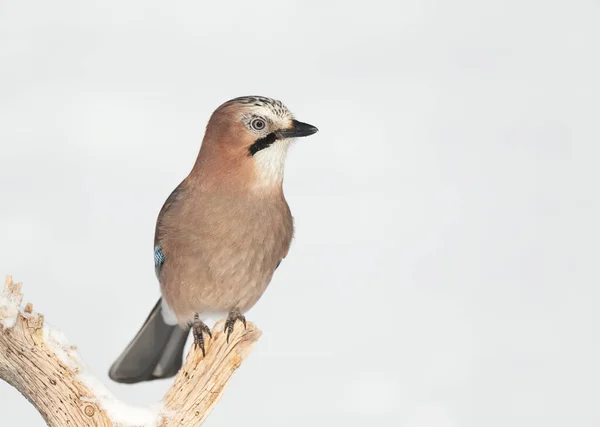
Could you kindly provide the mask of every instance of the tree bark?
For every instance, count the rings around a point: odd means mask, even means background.
[[[45,323],[43,315],[33,312],[33,306],[28,304],[21,310],[23,296],[20,283],[15,284],[8,275],[0,300],[0,377],[21,392],[35,407],[49,426],[124,426],[162,427],[175,426],[184,427],[201,425],[221,397],[231,376],[240,365],[262,333],[250,321],[245,329],[239,324],[232,333],[228,345],[223,331],[224,319],[217,323],[213,329],[213,338],[206,343],[206,357],[198,350],[191,349],[183,366],[161,402],[153,407],[143,408],[133,407],[119,401],[97,380],[87,372],[74,347],[69,345],[62,334]],[[4,424],[0,414],[0,426]]]

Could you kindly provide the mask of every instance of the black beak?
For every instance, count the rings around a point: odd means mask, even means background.
[[[309,124],[297,121],[298,120],[292,120],[292,127],[287,129],[283,129],[276,132],[278,139],[302,137],[308,136],[318,132],[318,128]]]

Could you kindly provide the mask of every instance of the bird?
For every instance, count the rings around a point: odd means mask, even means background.
[[[243,96],[225,102],[216,109],[209,119],[196,161],[188,175],[167,198],[158,214],[154,242],[154,263],[161,296],[136,335],[110,368],[108,377],[117,382],[130,384],[175,376],[182,366],[183,352],[191,328],[195,346],[206,356],[205,341],[212,338],[208,320],[227,316],[224,328],[228,339],[238,321],[246,326],[245,313],[253,307],[266,290],[276,269],[288,253],[294,233],[293,217],[283,192],[284,165],[290,144],[297,138],[311,135],[319,131],[315,126],[299,121],[281,101],[261,96]]]

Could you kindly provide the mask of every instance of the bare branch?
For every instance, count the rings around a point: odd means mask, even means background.
[[[0,300],[0,377],[20,391],[35,407],[49,426],[75,425],[80,426],[177,426],[181,427],[198,426],[203,422],[222,395],[229,379],[251,350],[262,333],[250,322],[246,330],[238,326],[231,336],[228,345],[223,330],[224,320],[219,321],[213,331],[213,338],[206,344],[206,359],[200,351],[191,350],[182,368],[162,402],[148,408],[133,407],[119,401],[96,379],[87,372],[74,347],[69,345],[62,333],[50,327],[44,320],[43,315],[33,312],[33,306],[28,304],[21,310],[23,296],[20,283],[14,283],[8,275]]]

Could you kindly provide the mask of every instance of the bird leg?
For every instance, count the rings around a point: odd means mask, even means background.
[[[227,333],[227,343],[229,343],[229,336],[233,331],[236,320],[240,320],[243,324],[246,330],[246,320],[244,316],[240,311],[240,310],[236,308],[230,312],[225,324],[224,331],[228,332]]]
[[[207,334],[211,339],[212,337],[211,330],[205,323],[201,321],[198,314],[195,314],[194,319],[192,323],[192,328],[194,340],[194,348],[200,347],[202,351],[203,357],[205,357],[205,350],[203,332]]]

